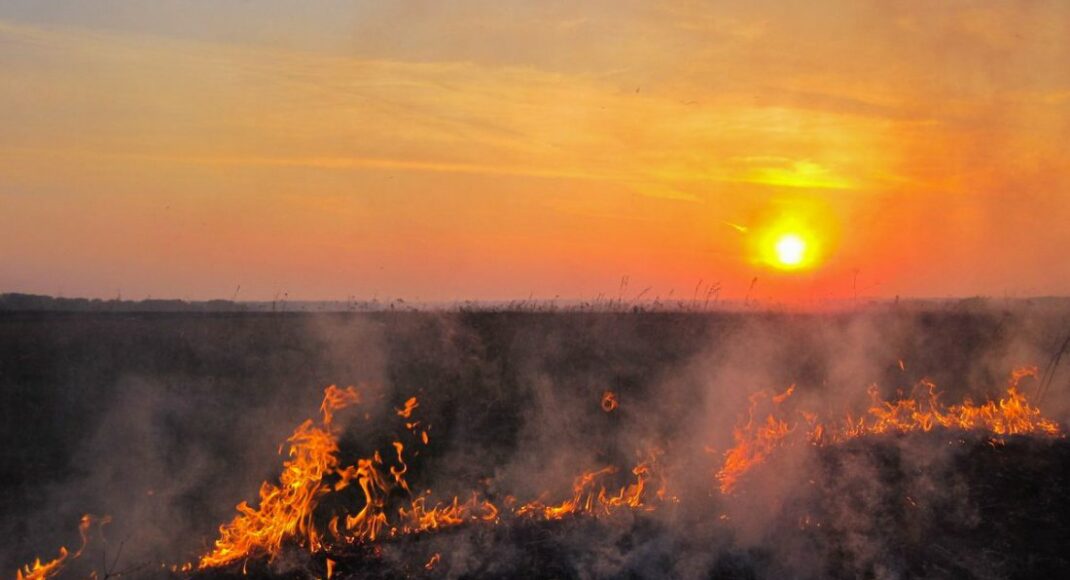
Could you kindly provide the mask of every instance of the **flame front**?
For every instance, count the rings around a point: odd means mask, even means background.
[[[1021,380],[1027,377],[1036,378],[1036,368],[1018,369],[1012,373],[1005,397],[976,405],[967,399],[963,404],[944,407],[939,401],[939,395],[934,384],[928,380],[924,380],[917,386],[924,389],[927,395],[923,398],[911,398],[890,402],[881,400],[874,386],[869,389],[872,404],[868,411],[872,418],[868,423],[864,420],[854,423],[848,421],[844,428],[846,437],[890,432],[929,431],[936,427],[966,430],[983,430],[999,435],[1040,434],[1051,436],[1059,435],[1059,427],[1052,421],[1044,418],[1038,408],[1031,406],[1019,388]]]
[[[939,401],[940,396],[933,381],[924,379],[915,387],[914,392],[922,394],[890,401],[882,400],[875,386],[869,388],[871,403],[864,416],[856,418],[848,416],[839,423],[826,424],[818,421],[816,414],[803,411],[798,412],[806,426],[805,430],[799,429],[799,423],[789,423],[780,405],[792,395],[794,386],[782,394],[771,398],[771,408],[763,421],[755,421],[756,410],[766,401],[766,395],[759,393],[753,395],[746,420],[733,431],[734,446],[725,452],[722,466],[716,475],[722,493],[731,493],[745,473],[762,462],[777,448],[788,443],[792,433],[804,433],[809,442],[819,445],[834,444],[861,437],[893,433],[928,432],[935,428],[986,433],[994,441],[1008,435],[1038,435],[1050,437],[1062,436],[1057,423],[1043,417],[1039,409],[1029,404],[1019,387],[1024,378],[1037,376],[1035,367],[1013,371],[1004,397],[978,405],[967,399],[961,404],[946,406]]]
[[[244,502],[238,505],[239,514],[223,527],[212,551],[200,558],[200,568],[226,565],[256,555],[276,556],[287,541],[324,553],[334,546],[429,532],[460,525],[495,524],[506,518],[553,520],[574,516],[604,517],[621,510],[654,510],[663,502],[676,500],[668,494],[665,474],[657,469],[656,453],[632,469],[629,483],[617,487],[609,483],[622,475],[614,465],[582,472],[573,482],[571,494],[557,501],[546,501],[547,493],[532,501],[520,502],[508,495],[501,504],[477,492],[436,501],[430,490],[414,494],[406,478],[409,471],[404,442],[394,440],[390,454],[377,452],[343,467],[338,457],[337,434],[332,426],[334,412],[359,402],[359,394],[351,388],[343,390],[333,386],[324,393],[321,422],[305,421],[289,439],[289,456],[277,483],[263,483],[257,509]],[[801,441],[819,445],[838,443],[857,437],[940,429],[980,431],[993,438],[1019,434],[1060,435],[1059,427],[1030,405],[1019,389],[1019,382],[1036,371],[1027,370],[1014,373],[1005,397],[976,405],[967,400],[959,405],[943,406],[933,383],[924,380],[914,391],[922,394],[891,401],[881,400],[871,388],[872,404],[863,416],[825,424],[813,413],[784,411],[795,390],[794,385],[778,395],[752,394],[747,415],[733,433],[733,446],[725,452],[716,479],[722,494],[732,494],[748,471],[767,460],[778,448]],[[324,529],[318,529],[313,515],[323,496],[352,488],[359,489],[353,511],[332,516]],[[426,443],[426,426],[411,418],[419,403],[414,396],[395,411],[415,441]],[[336,565],[328,558],[328,573],[333,575]],[[427,564],[430,570],[439,561],[434,559]],[[615,409],[616,397],[607,397]]]
[[[257,509],[242,501],[237,507],[239,514],[230,522],[222,526],[212,551],[200,558],[199,568],[223,566],[259,554],[274,558],[290,539],[313,551],[323,550],[333,543],[371,542],[382,538],[421,533],[469,523],[497,523],[504,511],[488,499],[473,491],[466,499],[456,496],[447,501],[433,501],[430,490],[414,496],[405,477],[408,471],[404,443],[395,440],[390,465],[379,452],[343,467],[338,458],[337,434],[332,427],[334,412],[360,401],[359,393],[351,388],[343,390],[331,385],[325,392],[321,410],[323,417],[318,425],[311,420],[303,422],[289,439],[289,458],[284,464],[278,483],[263,482]],[[585,473],[576,479],[571,497],[559,503],[545,504],[538,500],[518,505],[512,502],[506,511],[510,516],[554,520],[577,514],[604,515],[622,508],[638,509],[648,507],[647,492],[652,460],[633,468],[634,482],[612,491],[604,482],[617,468],[608,467]],[[363,500],[355,513],[332,517],[323,532],[316,528],[313,515],[323,496],[355,486],[359,489]],[[419,405],[415,396],[395,411],[400,418],[409,419]],[[418,421],[404,423],[407,429],[415,434]],[[427,444],[426,430],[420,430],[419,439]],[[667,497],[662,488],[656,497]],[[333,574],[333,560],[328,566]]]
[[[262,482],[256,508],[243,501],[237,505],[238,515],[222,526],[211,550],[199,558],[199,569],[228,565],[254,557],[275,558],[288,543],[325,555],[336,546],[429,532],[460,525],[493,525],[510,518],[556,520],[574,516],[605,517],[622,510],[650,511],[677,498],[669,495],[666,474],[657,468],[661,450],[653,452],[631,470],[630,482],[619,486],[620,470],[612,465],[586,471],[574,479],[570,495],[557,501],[546,501],[546,492],[533,501],[519,502],[509,495],[499,504],[477,492],[436,501],[429,490],[414,495],[407,480],[406,443],[394,440],[391,454],[374,453],[344,467],[339,458],[338,433],[332,424],[336,412],[359,403],[362,395],[352,387],[341,389],[333,385],[324,390],[320,421],[305,420],[288,439],[288,457],[276,482]],[[801,442],[816,445],[836,444],[862,437],[930,431],[936,429],[978,432],[994,441],[1013,435],[1063,436],[1059,427],[1028,402],[1019,385],[1024,378],[1037,376],[1035,368],[1013,372],[1005,396],[976,405],[969,400],[950,406],[942,404],[936,386],[929,380],[920,381],[910,396],[883,401],[875,386],[869,389],[871,404],[863,415],[825,423],[814,413],[797,409],[787,411],[796,386],[778,394],[756,393],[750,397],[748,411],[733,432],[733,446],[726,451],[715,477],[722,494],[733,494],[747,473],[783,447]],[[41,580],[54,576],[85,550],[92,523],[106,524],[109,520],[85,515],[79,526],[83,546],[73,555],[63,546],[55,559],[44,562],[39,558],[17,570],[17,580]],[[316,511],[325,495],[359,488],[353,511],[332,516],[324,527],[317,527]],[[420,404],[414,396],[395,410],[414,441],[428,445],[428,426],[411,417]],[[617,395],[606,390],[600,403],[607,413],[617,408]],[[334,577],[336,562],[325,556],[327,578]],[[437,554],[424,566],[432,570],[442,557]],[[171,569],[190,571],[191,563]]]

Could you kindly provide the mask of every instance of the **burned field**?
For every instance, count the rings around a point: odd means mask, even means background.
[[[1070,567],[1064,545],[1070,531],[1065,518],[1070,508],[1065,467],[1070,459],[1070,444],[1019,437],[1002,446],[956,441],[956,457],[939,476],[952,488],[922,497],[912,490],[934,474],[911,470],[903,446],[947,444],[943,437],[911,436],[905,440],[859,443],[820,450],[814,480],[806,481],[779,511],[773,528],[759,543],[741,547],[733,541],[733,522],[707,520],[699,514],[719,513],[712,500],[666,508],[672,513],[658,515],[641,511],[609,518],[579,517],[556,521],[505,520],[493,526],[465,525],[428,534],[389,539],[378,543],[330,548],[314,557],[292,545],[273,565],[263,560],[195,573],[198,578],[237,578],[247,575],[290,578],[325,577],[329,558],[338,578],[436,578],[463,568],[461,575],[472,577],[697,577],[730,578],[796,577],[881,577],[978,578],[1061,577]],[[843,471],[861,463],[874,470],[875,480],[843,476]]]
[[[346,578],[447,577],[948,577],[1021,578],[1069,573],[1070,447],[1066,440],[1070,373],[1057,361],[1070,313],[1063,307],[1020,303],[996,308],[976,304],[911,308],[880,307],[843,314],[507,312],[320,314],[190,313],[0,313],[0,377],[4,396],[3,511],[1,565],[26,577],[225,577]]]

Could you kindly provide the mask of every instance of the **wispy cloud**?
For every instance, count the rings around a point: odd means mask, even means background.
[[[150,236],[165,219],[146,191],[208,224],[200,232],[272,261],[277,238],[296,245],[290,257],[333,271],[334,261],[316,257],[323,248],[336,248],[374,279],[376,264],[402,256],[418,269],[430,256],[470,264],[472,284],[504,276],[488,264],[540,267],[550,280],[615,276],[634,263],[663,278],[723,267],[739,280],[753,279],[738,260],[711,259],[738,251],[739,235],[723,222],[752,225],[773,208],[820,199],[844,230],[840,263],[919,263],[918,271],[986,272],[986,288],[995,288],[1002,274],[976,256],[1000,256],[1004,279],[1035,275],[1016,265],[1021,255],[1052,257],[1068,242],[1065,228],[1029,229],[1030,210],[1055,221],[1067,216],[1070,71],[1065,65],[1070,4],[1049,0],[992,4],[945,1],[918,14],[917,5],[843,0],[764,2],[645,2],[534,3],[461,0],[445,5],[406,2],[357,4],[328,13],[277,5],[278,13],[249,15],[256,7],[190,8],[176,20],[149,4],[104,27],[90,16],[0,22],[0,194],[19,199],[0,234],[0,246],[26,246],[26,240],[50,240],[53,248],[78,249],[67,231],[29,232],[29,216],[44,216],[25,192],[55,191],[47,216],[49,223],[99,215],[99,230],[116,238],[104,260],[122,262],[124,233]],[[53,262],[79,268],[97,257],[57,251],[25,258],[26,273]],[[996,252],[962,231],[1032,233]],[[241,220],[219,218],[210,212],[221,199],[244,209]],[[549,248],[575,249],[575,270],[565,271]],[[196,270],[205,246],[186,241],[189,269]],[[1052,265],[1050,277],[1070,285],[1070,272]],[[289,265],[275,262],[271,276],[296,273]],[[947,221],[942,231],[917,226]],[[184,247],[161,237],[160,248]]]
[[[846,178],[801,179],[799,167],[786,174],[782,167],[739,167],[730,160],[741,155],[802,148],[800,141],[838,139],[870,129],[841,121],[812,123],[805,137],[783,131],[779,124],[793,113],[742,105],[734,95],[709,100],[700,108],[683,104],[677,95],[622,92],[595,79],[527,68],[490,67],[458,62],[420,63],[374,60],[65,29],[44,29],[6,23],[0,25],[0,38],[19,43],[22,58],[45,61],[43,67],[19,68],[9,85],[55,87],[54,118],[79,117],[71,125],[55,126],[39,116],[12,120],[18,130],[0,141],[7,149],[74,154],[122,156],[130,161],[357,170],[362,169],[520,176],[609,181],[644,195],[694,200],[696,196],[673,183],[763,183],[783,186],[842,187]],[[11,110],[40,108],[42,103],[30,94],[9,90],[5,99]],[[85,72],[67,71],[57,79],[63,53],[74,52],[91,63]],[[821,160],[799,161],[827,167]]]

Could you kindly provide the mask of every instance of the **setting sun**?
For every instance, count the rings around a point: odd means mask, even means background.
[[[752,218],[755,225],[744,232],[748,239],[748,251],[754,265],[766,270],[791,275],[814,271],[824,266],[834,251],[839,237],[839,228],[833,213],[820,204],[798,198],[786,198],[777,201],[767,213]]]
[[[803,238],[794,233],[785,233],[778,238],[774,247],[776,259],[780,266],[786,269],[796,268],[803,264],[806,257],[807,244]]]

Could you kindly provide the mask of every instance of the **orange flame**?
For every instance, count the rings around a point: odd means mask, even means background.
[[[73,560],[79,558],[84,551],[89,541],[89,532],[93,523],[98,523],[102,526],[110,522],[110,517],[96,518],[89,514],[84,514],[80,519],[78,528],[82,546],[71,556],[65,546],[59,547],[59,555],[54,559],[43,563],[40,558],[36,558],[32,564],[27,564],[15,571],[17,580],[43,580],[54,576],[60,572],[66,564],[68,559]]]
[[[16,580],[43,580],[53,576],[61,570],[68,556],[68,551],[66,547],[60,547],[58,557],[45,563],[41,562],[40,558],[37,558],[32,565],[28,564],[17,570]]]
[[[259,552],[274,557],[287,539],[296,539],[312,551],[326,548],[328,539],[315,528],[312,515],[322,495],[343,490],[354,484],[360,488],[364,498],[358,512],[344,516],[344,527],[336,515],[327,524],[328,537],[341,542],[374,541],[383,537],[421,533],[468,523],[499,522],[501,508],[474,492],[466,501],[455,495],[450,501],[433,502],[428,491],[414,498],[405,477],[409,469],[404,455],[405,445],[400,441],[393,442],[395,460],[388,467],[378,452],[351,465],[339,467],[337,437],[330,425],[335,410],[360,401],[356,391],[341,391],[332,386],[325,391],[322,424],[316,427],[310,419],[302,424],[290,438],[290,459],[285,462],[278,484],[264,483],[261,488],[259,509],[254,509],[244,502],[238,505],[239,516],[220,528],[220,536],[211,552],[200,559],[200,568],[226,565]],[[602,481],[617,470],[610,467],[582,474],[573,485],[573,497],[558,504],[545,505],[537,500],[510,510],[510,515],[551,519],[559,519],[572,514],[607,514],[619,508],[646,508],[646,493],[651,472],[649,464],[644,462],[632,470],[636,481],[611,493]],[[414,397],[397,414],[407,420],[417,405]],[[332,485],[323,481],[328,475],[339,479]],[[662,500],[666,496],[662,488],[656,495]],[[399,506],[399,496],[408,496]],[[426,441],[426,432],[421,432],[421,440]]]
[[[429,532],[463,524],[495,523],[505,517],[556,520],[572,516],[608,516],[619,510],[651,510],[663,501],[676,501],[668,493],[664,474],[656,470],[656,454],[631,469],[632,481],[618,487],[610,483],[621,474],[614,465],[584,472],[573,481],[571,495],[559,502],[546,501],[545,495],[524,504],[508,495],[500,506],[476,492],[437,502],[429,491],[414,495],[406,478],[409,472],[403,441],[394,441],[387,462],[378,451],[347,466],[340,465],[336,432],[332,428],[333,412],[361,400],[356,390],[331,387],[325,391],[320,425],[306,420],[289,439],[290,451],[277,484],[263,483],[257,510],[242,501],[235,519],[223,526],[212,551],[200,559],[200,568],[225,565],[261,553],[273,558],[287,541],[294,541],[312,551],[323,551],[333,543],[372,542],[388,537]],[[731,493],[750,469],[763,462],[780,447],[801,440],[823,445],[861,436],[935,429],[984,430],[994,437],[1026,433],[1060,436],[1059,427],[1030,405],[1018,389],[1019,380],[1036,372],[1028,370],[1014,373],[1006,397],[977,405],[967,401],[959,405],[943,406],[933,384],[924,380],[915,391],[924,395],[885,402],[871,389],[872,403],[865,416],[826,425],[813,413],[798,411],[801,420],[793,419],[782,410],[795,391],[794,384],[781,394],[752,394],[746,419],[733,432],[734,446],[725,452],[723,464],[715,476],[723,493]],[[331,517],[323,534],[316,527],[312,516],[322,496],[352,487],[360,488],[358,511]],[[407,421],[419,404],[413,396],[396,414]],[[418,420],[403,422],[410,434],[427,444],[426,431],[417,431]],[[614,393],[607,391],[603,398],[603,408],[617,403]],[[328,575],[333,574],[335,562],[327,560]]]
[[[854,436],[890,432],[929,431],[936,427],[988,431],[996,435],[1009,435],[1037,433],[1050,436],[1059,435],[1059,427],[1052,421],[1042,417],[1039,409],[1030,405],[1018,388],[1022,378],[1036,378],[1036,368],[1024,368],[1013,372],[1007,388],[1007,396],[996,400],[990,400],[981,405],[976,405],[967,399],[962,404],[945,407],[940,403],[935,384],[925,378],[917,387],[924,387],[927,394],[924,398],[911,398],[890,402],[881,400],[874,386],[868,390],[873,403],[867,412],[874,418],[868,424],[863,418],[855,423],[848,422],[844,429],[846,436]]]
[[[403,408],[397,409],[397,415],[404,418],[409,418],[414,410],[419,406],[418,399],[414,396],[409,398],[405,403]]]
[[[734,446],[725,453],[723,466],[716,475],[722,493],[730,493],[743,473],[755,465],[764,461],[767,456],[772,453],[782,440],[790,434],[792,429],[786,422],[770,413],[764,421],[756,422],[754,416],[756,408],[765,400],[767,394],[759,392],[752,394],[746,423],[733,431]],[[792,395],[795,389],[793,385],[784,392],[771,398],[772,405],[776,407]]]
[[[341,389],[332,385],[324,391],[319,424],[310,419],[300,424],[287,440],[289,451],[277,483],[262,482],[257,508],[243,501],[237,505],[238,515],[221,527],[212,549],[198,560],[200,569],[226,565],[261,554],[273,559],[288,541],[322,553],[335,542],[372,542],[384,537],[423,533],[464,524],[497,523],[504,517],[556,520],[572,516],[606,517],[620,510],[653,510],[658,502],[671,501],[664,475],[656,469],[658,451],[632,469],[632,481],[619,486],[620,471],[612,465],[585,472],[574,479],[570,496],[560,502],[545,502],[545,494],[532,502],[522,503],[507,495],[501,507],[478,493],[436,502],[429,490],[414,496],[407,481],[406,445],[401,441],[392,442],[393,452],[385,463],[379,452],[343,467],[339,459],[338,434],[333,426],[334,413],[361,401],[360,393],[352,387]],[[826,424],[814,413],[796,409],[799,420],[783,410],[796,389],[794,384],[781,394],[754,393],[745,418],[733,431],[733,446],[723,453],[723,463],[715,476],[722,494],[732,494],[746,473],[769,458],[780,447],[804,441],[819,445],[841,442],[859,437],[940,429],[984,432],[992,441],[1008,435],[1028,434],[1061,437],[1060,427],[1029,403],[1018,387],[1025,377],[1037,377],[1035,368],[1014,371],[1004,397],[977,405],[970,401],[948,406],[942,404],[935,385],[927,379],[919,382],[911,396],[889,401],[881,399],[875,386],[869,389],[871,404],[863,416]],[[79,557],[87,545],[92,522],[108,523],[85,515],[78,526],[83,545],[72,557],[64,546],[56,559],[42,563],[39,558],[17,570],[17,580],[42,580],[56,575],[70,559]],[[332,516],[323,534],[312,517],[323,496],[344,490],[356,484],[363,496],[358,512]],[[414,396],[396,411],[398,416],[409,420],[419,404]],[[617,408],[616,394],[605,390],[601,405],[607,413]],[[416,431],[420,421],[406,421],[405,428],[427,445],[427,430]],[[334,575],[336,562],[325,557],[327,579]],[[424,566],[430,571],[442,558],[436,553]]]
[[[1018,386],[1023,378],[1037,376],[1035,367],[1013,371],[1004,397],[977,405],[967,399],[961,404],[946,406],[941,403],[935,384],[925,378],[915,387],[914,392],[925,391],[922,395],[887,401],[881,399],[874,385],[868,390],[872,401],[866,416],[855,418],[847,416],[840,425],[826,425],[818,421],[815,413],[798,411],[809,427],[805,432],[809,441],[815,444],[839,443],[854,438],[891,433],[928,432],[935,428],[988,433],[993,441],[1007,435],[1033,434],[1052,437],[1061,436],[1059,425],[1043,417],[1039,409],[1030,405]],[[753,394],[747,420],[733,431],[734,446],[725,452],[722,466],[716,475],[722,493],[732,493],[742,475],[765,460],[774,450],[784,444],[796,430],[797,424],[790,424],[778,411],[779,405],[789,398],[794,388],[772,398],[772,408],[763,422],[754,421],[756,409],[767,397],[762,393]]]
[[[330,491],[322,481],[325,475],[334,471],[338,464],[336,435],[331,428],[334,411],[359,402],[359,393],[352,387],[340,389],[333,385],[326,388],[321,406],[323,417],[320,427],[307,420],[298,427],[288,440],[290,459],[284,462],[279,484],[263,483],[259,493],[259,507],[255,509],[243,501],[237,507],[239,514],[230,522],[219,527],[220,537],[216,540],[213,550],[200,559],[199,568],[223,565],[246,557],[261,550],[273,558],[280,551],[284,540],[294,536],[303,536],[310,551],[321,547],[318,534],[312,524],[312,513],[320,497]]]
[[[615,492],[609,492],[602,482],[604,478],[618,472],[615,467],[610,466],[594,471],[586,472],[574,480],[572,497],[560,503],[547,505],[538,500],[524,504],[515,510],[516,516],[540,517],[547,520],[557,520],[568,516],[580,514],[599,515],[607,515],[620,508],[643,509],[648,508],[645,493],[651,470],[648,464],[642,462],[631,471],[635,476],[635,482],[620,488]],[[663,500],[664,494],[659,491],[657,497]]]

